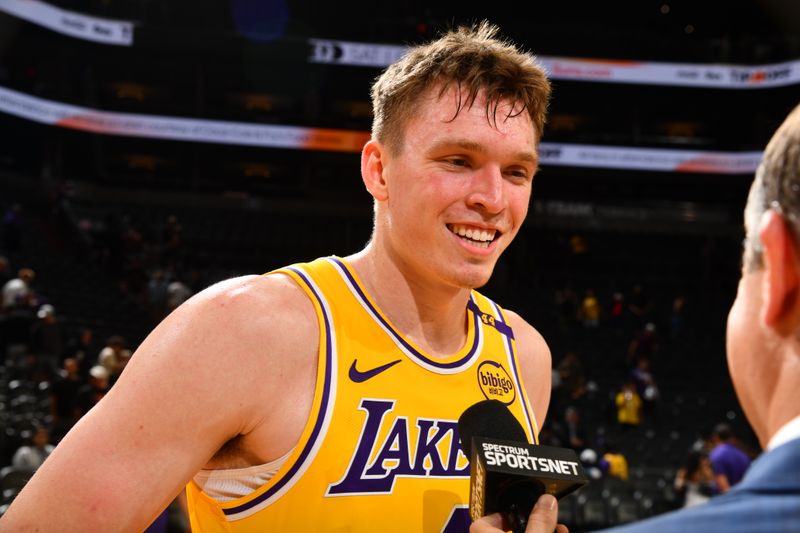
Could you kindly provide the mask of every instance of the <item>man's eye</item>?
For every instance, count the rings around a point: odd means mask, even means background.
[[[449,163],[455,166],[462,167],[466,167],[469,165],[467,160],[462,158],[452,158],[448,160]]]

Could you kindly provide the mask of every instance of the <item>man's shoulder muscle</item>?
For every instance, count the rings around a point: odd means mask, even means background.
[[[552,371],[551,353],[547,344],[541,334],[518,314],[509,310],[505,310],[507,319],[515,334],[516,345],[522,373],[522,378],[540,428],[544,421],[549,406]]]
[[[319,329],[315,309],[303,290],[288,276],[277,274],[266,276],[251,276],[227,280],[211,287],[199,295],[198,302],[188,301],[186,312],[194,313],[191,307],[197,305],[197,326],[200,335],[215,331],[220,336],[219,345],[209,344],[202,356],[214,359],[208,362],[211,371],[207,378],[222,386],[220,402],[239,405],[237,415],[241,417],[237,432],[229,437],[237,439],[236,446],[227,447],[227,457],[220,463],[216,458],[208,467],[245,466],[241,461],[251,464],[268,461],[282,455],[293,446],[307,419],[314,388]],[[218,357],[224,358],[224,367],[232,369],[232,379],[222,379],[227,373],[219,374]],[[287,391],[285,383],[293,383],[293,387]],[[230,456],[231,452],[240,455],[238,459]]]

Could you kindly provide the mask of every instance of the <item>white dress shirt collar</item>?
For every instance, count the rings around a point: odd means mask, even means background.
[[[800,415],[799,415],[784,425],[773,435],[768,444],[767,451],[771,450],[792,440],[800,438]]]

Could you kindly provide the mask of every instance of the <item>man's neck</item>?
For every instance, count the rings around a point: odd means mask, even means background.
[[[346,259],[353,266],[367,291],[379,307],[399,330],[432,356],[445,357],[458,351],[465,343],[467,330],[466,307],[470,294],[469,290],[438,283],[394,261],[387,254],[379,252],[373,242],[362,251]]]
[[[782,367],[775,372],[778,377],[769,393],[768,409],[765,424],[766,435],[761,439],[761,443],[764,448],[772,444],[773,438],[784,426],[800,415],[800,409],[797,404],[797,391],[800,386],[800,366],[797,362],[798,355],[797,346],[786,349],[781,362]]]

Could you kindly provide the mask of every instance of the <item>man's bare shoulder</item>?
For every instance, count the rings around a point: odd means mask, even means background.
[[[315,319],[315,313],[312,304],[303,291],[291,278],[281,273],[271,275],[250,275],[232,278],[217,283],[208,287],[191,298],[177,310],[183,313],[209,313],[222,312],[231,313],[238,319],[240,314],[249,315],[256,312],[250,318],[268,317],[284,314]]]
[[[192,297],[165,320],[163,325],[181,330],[184,326],[203,335],[211,333],[220,341],[245,346],[254,342],[263,347],[269,341],[279,342],[291,337],[295,344],[306,339],[313,340],[314,335],[307,335],[317,329],[317,321],[314,307],[301,288],[287,276],[277,274],[268,276],[251,275],[233,278],[216,283]]]
[[[213,285],[195,295],[174,311],[156,327],[135,352],[127,368],[113,389],[111,396],[159,388],[159,395],[167,395],[163,388],[177,391],[175,380],[180,378],[191,382],[219,401],[236,397],[254,410],[249,417],[246,408],[240,411],[245,420],[254,420],[255,413],[264,414],[261,394],[279,386],[280,376],[289,377],[306,369],[315,359],[318,340],[318,326],[313,306],[302,290],[288,277],[281,275],[245,276],[226,280]],[[252,425],[248,422],[240,431],[245,431]]]
[[[515,334],[516,346],[522,372],[522,379],[540,428],[545,418],[549,405],[552,376],[552,366],[551,353],[545,340],[539,332],[519,315],[515,312],[506,310],[506,317]]]

